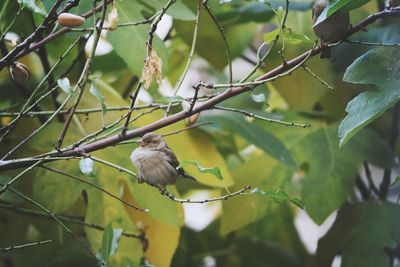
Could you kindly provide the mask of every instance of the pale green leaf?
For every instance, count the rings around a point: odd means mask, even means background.
[[[265,43],[268,43],[275,40],[279,37],[281,31],[280,28],[276,28],[276,29],[270,32],[266,33],[263,35],[263,39]]]
[[[91,94],[95,96],[97,98],[101,105],[103,115],[107,112],[107,108],[104,103],[105,99],[105,98],[101,93],[94,85],[93,82],[90,86],[90,90],[89,90]]]
[[[94,161],[90,158],[84,158],[79,161],[79,166],[82,173],[88,176],[92,176],[94,174],[93,171],[94,165]]]
[[[271,191],[264,191],[257,187],[257,188],[254,189],[250,191],[252,192],[250,193],[257,194],[272,198],[276,203],[280,203],[284,201],[289,201],[293,203],[295,205],[302,209],[304,209],[304,205],[302,201],[300,199],[291,197],[285,192],[281,190]]]
[[[122,229],[114,229],[112,226],[112,222],[110,222],[106,227],[103,233],[103,236],[101,246],[96,256],[103,264],[101,266],[108,267],[109,257],[115,255],[116,252],[118,247],[120,238],[122,234]]]
[[[257,94],[251,93],[251,97],[253,100],[254,101],[258,103],[264,103],[266,101],[266,97],[264,93]]]
[[[223,179],[223,177],[219,168],[217,167],[205,167],[201,166],[199,162],[195,160],[184,160],[179,164],[182,166],[190,164],[196,166],[197,170],[201,172],[202,173],[210,173],[214,175],[217,178],[222,181]]]
[[[70,94],[72,93],[72,87],[71,87],[69,79],[65,77],[66,78],[64,78],[57,80],[57,83],[58,85],[65,93]]]
[[[400,185],[400,176],[397,176],[393,182],[391,183],[390,187],[394,187],[398,185],[399,183]]]
[[[46,16],[47,14],[44,8],[42,3],[38,1],[32,0],[18,0],[19,3],[26,7],[33,12],[41,15]]]

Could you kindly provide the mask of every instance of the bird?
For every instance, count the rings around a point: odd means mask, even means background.
[[[133,164],[136,168],[138,172],[138,182],[141,183],[146,182],[146,183],[164,188],[168,185],[175,184],[177,179],[179,176],[190,179],[195,180],[195,178],[187,174],[180,164],[175,154],[167,144],[161,135],[155,133],[149,132],[136,142],[139,146],[132,152],[130,158]]]
[[[316,0],[313,6],[312,12],[313,28],[314,33],[319,37],[322,43],[333,43],[338,41],[342,39],[344,35],[350,27],[350,17],[349,12],[340,10],[336,12],[327,18],[317,23],[318,19],[324,10],[329,4],[329,0]],[[321,58],[331,58],[331,47],[327,47],[321,50]]]

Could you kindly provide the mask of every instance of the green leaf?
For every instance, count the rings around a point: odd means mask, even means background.
[[[298,207],[302,209],[304,209],[304,205],[302,201],[299,199],[290,197],[287,193],[281,190],[273,191],[264,191],[257,187],[257,188],[254,189],[250,191],[252,192],[250,193],[257,194],[272,198],[276,203],[281,203],[285,201],[289,201],[291,202]]]
[[[41,15],[46,16],[47,14],[42,3],[38,1],[32,0],[18,0],[18,4],[19,3],[26,7],[33,12]]]
[[[235,184],[230,190],[238,190],[247,185],[254,187],[258,187],[265,191],[270,190],[276,190],[280,189],[290,192],[288,187],[294,173],[294,170],[274,159],[270,156],[266,154],[262,154],[249,160],[232,171]],[[221,221],[221,231],[224,235],[241,228],[262,218],[270,212],[280,207],[273,202],[273,200],[260,195],[247,194],[237,198],[233,198],[222,203],[222,207],[223,211]],[[291,190],[290,194],[295,194]]]
[[[2,0],[0,4],[0,36],[2,36],[3,35],[5,30],[9,27],[10,23],[13,21],[14,17],[18,10],[19,6],[16,1],[12,0]]]
[[[168,9],[166,13],[171,16],[175,19],[182,20],[188,20],[186,21],[194,20],[196,19],[196,15],[194,14],[192,10],[191,10],[180,0],[178,0]],[[167,1],[168,0],[147,0],[146,3],[147,4],[151,6],[156,10],[160,10],[166,5]]]
[[[58,85],[65,93],[70,94],[72,93],[72,87],[71,87],[69,79],[65,77],[66,78],[64,78],[57,80],[57,83]]]
[[[400,219],[400,206],[391,203],[375,201],[351,205],[346,205],[339,210],[335,223],[324,237],[319,241],[317,253],[318,262],[317,266],[330,266],[335,256],[340,252],[342,259],[341,267],[346,267],[361,266],[365,267],[390,266],[390,261],[386,250],[395,248],[400,242],[400,228],[398,227]]]
[[[79,166],[82,173],[88,176],[92,176],[95,174],[93,173],[94,161],[90,158],[84,158],[79,161]]]
[[[103,115],[107,112],[107,108],[104,103],[105,99],[105,98],[101,93],[94,85],[94,83],[91,83],[89,92],[96,97],[99,101],[101,105]]]
[[[338,133],[340,140],[340,146],[344,145],[347,141],[351,138],[367,125],[383,114],[387,110],[400,100],[400,89],[396,83],[391,85],[386,85],[386,88],[379,88],[371,89],[360,94],[349,102],[346,108],[347,115],[340,124]]]
[[[251,93],[251,97],[253,100],[254,101],[258,103],[264,103],[266,101],[266,97],[264,93],[257,94]]]
[[[400,69],[396,67],[400,62],[400,53],[399,49],[390,47],[380,47],[371,50],[356,59],[347,69],[344,75],[343,80],[347,82],[362,84],[374,84],[383,87],[382,84],[390,84],[398,82],[400,79]]]
[[[210,173],[214,175],[217,178],[222,181],[223,179],[223,177],[219,168],[217,167],[202,167],[198,161],[194,160],[182,160],[180,164],[181,166],[189,164],[196,166],[197,169],[202,173]]]
[[[297,33],[293,30],[289,28],[285,28],[283,32],[283,35],[284,41],[295,45],[303,43],[313,43],[314,41],[312,40],[307,36],[303,34]]]
[[[214,125],[210,127],[219,127],[232,133],[235,133],[241,136],[248,141],[266,152],[281,162],[287,165],[293,167],[297,167],[296,163],[293,159],[283,143],[277,138],[268,132],[253,123],[247,122],[243,117],[231,114],[226,116],[214,114],[208,114],[201,117],[201,120],[214,122]]]
[[[393,182],[391,183],[390,187],[394,187],[397,186],[400,182],[400,176],[397,176]]]
[[[122,233],[122,229],[113,229],[112,224],[112,222],[109,222],[104,231],[101,246],[98,253],[97,252],[96,257],[101,261],[102,261],[104,267],[108,266],[109,257],[115,255],[116,252],[118,247],[120,238]]]
[[[198,31],[198,35],[195,50],[197,55],[202,57],[219,70],[221,70],[227,65],[226,48],[220,32],[212,19],[208,14],[204,7],[201,7],[201,13]],[[257,31],[258,27],[255,23],[246,23],[237,25],[236,24],[224,26],[224,30],[227,42],[228,42],[231,54],[232,60],[237,57],[240,56],[253,39],[254,35]],[[191,46],[193,37],[193,30],[195,26],[195,22],[179,21],[174,22],[174,27],[176,30],[177,36],[183,39],[188,46]],[[194,10],[196,9],[196,1],[187,1],[188,6]],[[208,48],[213,47],[213,50]]]
[[[280,28],[277,28],[274,30],[264,34],[263,37],[264,42],[267,43],[268,43],[277,39],[281,31]]]
[[[140,25],[135,27],[121,27],[116,30],[107,33],[107,37],[111,44],[112,44],[115,51],[127,65],[131,72],[137,76],[141,76],[142,71],[144,64],[144,60],[147,55],[146,43],[148,39],[149,25]],[[143,5],[138,1],[124,0],[116,1],[114,3],[117,9],[120,23],[126,23],[134,21],[140,21],[144,19],[143,13],[151,14],[157,11],[154,8]],[[155,35],[153,46],[158,55],[162,58],[163,62],[166,62],[167,51],[163,42]],[[135,49],[131,49],[133,44],[142,44],[140,45],[135,45]],[[167,64],[163,64],[164,67]]]
[[[349,102],[346,108],[348,114],[339,126],[340,146],[344,144],[364,127],[383,114],[387,110],[400,100],[400,92],[398,83],[400,79],[400,68],[392,68],[400,63],[400,53],[398,49],[389,48],[385,47],[372,50],[363,55],[357,59],[348,67],[344,76],[343,80],[348,82],[364,84],[375,84],[377,87],[364,92],[360,94]]]
[[[368,0],[336,0],[331,3],[328,9],[328,17],[340,10],[343,11],[347,11],[347,12],[360,7],[370,1]]]
[[[246,3],[240,2],[240,5],[228,11],[224,11],[217,14],[217,19],[223,23],[224,25],[229,24],[236,24],[252,22],[266,22],[270,20],[274,16],[274,12],[272,8],[262,3]]]

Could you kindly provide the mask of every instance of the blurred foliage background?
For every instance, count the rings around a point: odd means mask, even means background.
[[[146,184],[138,184],[134,176],[120,168],[136,171],[129,159],[134,143],[120,143],[95,151],[90,155],[115,165],[106,165],[96,160],[83,167],[79,157],[48,162],[45,166],[63,171],[58,173],[37,165],[0,196],[0,266],[96,266],[96,256],[106,266],[260,266],[267,267],[334,266],[398,266],[400,257],[398,150],[400,55],[400,30],[398,17],[386,16],[333,49],[333,58],[328,60],[313,56],[291,73],[229,99],[195,117],[161,128],[158,133],[171,133],[193,124],[210,123],[165,138],[180,160],[194,160],[204,167],[219,167],[223,180],[189,165],[184,168],[199,181],[180,180],[167,190],[181,198],[200,199],[218,197],[250,185],[253,191],[217,202],[198,204],[183,204],[173,201]],[[133,111],[129,130],[140,128],[163,118],[169,105],[173,114],[185,109],[197,83],[229,84],[229,66],[224,38],[228,45],[233,71],[233,82],[239,82],[258,62],[258,58],[269,53],[250,81],[312,48],[317,38],[312,31],[311,1],[247,1],[243,0],[205,1],[205,5],[194,0],[115,0],[106,8],[105,27],[118,23],[115,30],[103,30],[83,86],[84,90],[63,143],[62,150],[99,130],[99,135],[84,139],[83,145],[119,133],[131,101],[130,97],[140,82],[148,47],[150,25],[163,7],[171,4],[158,27],[152,48],[162,60],[162,83],[153,82],[147,90],[141,89],[135,105],[147,107]],[[22,85],[12,80],[8,66],[0,70],[0,124],[5,127],[16,118],[34,89],[44,80],[33,99],[41,101],[7,133],[2,132],[0,149],[2,157],[44,123],[67,98],[77,99],[78,94],[70,91],[79,81],[94,40],[93,17],[88,17],[83,25],[65,33],[18,59],[30,72],[30,79]],[[2,0],[0,4],[0,44],[3,57],[34,32],[47,15],[56,1],[44,0]],[[48,124],[0,164],[20,159],[26,159],[53,151],[74,101],[70,100]],[[383,10],[390,12],[383,1],[334,0],[330,7],[350,11],[352,25],[356,24],[370,15]],[[307,230],[294,225],[300,212],[319,226],[330,217],[333,224],[318,242],[317,250],[310,249]],[[78,3],[68,11],[81,16],[103,1],[75,1],[61,1],[57,12],[70,3]],[[1,170],[0,181],[2,186],[25,170],[17,167]],[[150,209],[147,213],[133,209],[82,180],[90,182],[139,207]],[[54,21],[34,41],[35,45],[63,27]],[[199,103],[225,90],[201,88]],[[92,255],[54,219],[55,215],[97,256]],[[191,54],[194,50],[192,62],[176,96],[175,92]],[[286,126],[275,121],[312,125],[308,127]],[[199,229],[190,224],[192,220],[205,224]],[[34,245],[23,248],[9,247],[30,243]],[[123,25],[150,19],[138,25]],[[202,205],[204,209],[195,209],[193,205]],[[35,242],[53,240],[43,245]],[[99,10],[95,20],[102,19]],[[43,206],[32,205],[30,199]],[[54,64],[56,68],[46,77]]]

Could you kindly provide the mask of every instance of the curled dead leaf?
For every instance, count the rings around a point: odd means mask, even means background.
[[[161,59],[153,49],[151,49],[150,54],[146,59],[145,62],[143,70],[141,79],[143,83],[143,86],[147,89],[149,88],[152,82],[153,78],[153,76],[156,76],[157,82],[160,86],[162,82],[162,61]]]
[[[118,13],[116,6],[112,3],[111,11],[109,12],[108,17],[108,25],[109,23],[108,29],[109,31],[113,31],[117,28],[119,20]]]

